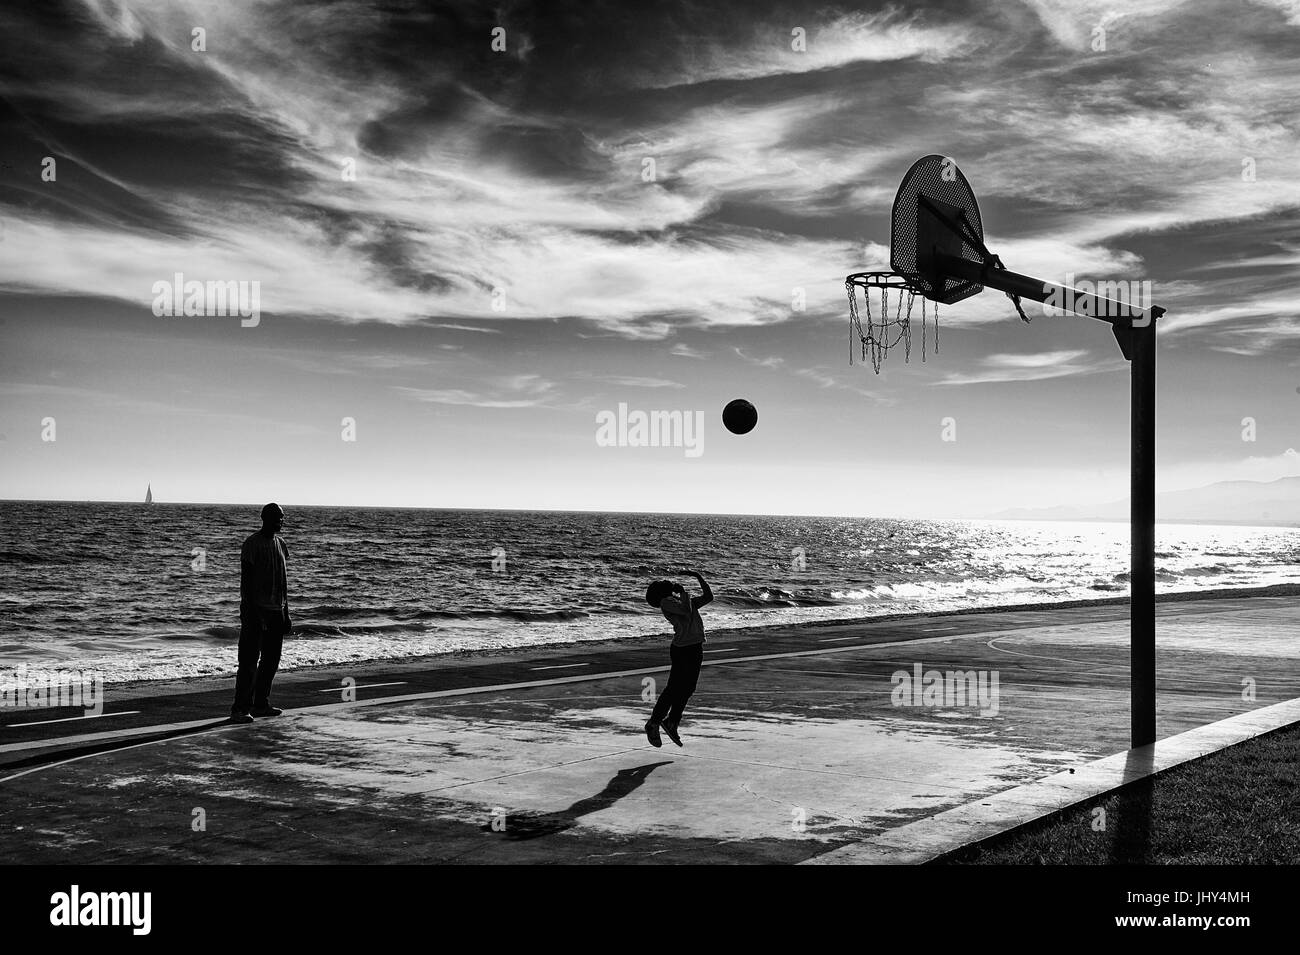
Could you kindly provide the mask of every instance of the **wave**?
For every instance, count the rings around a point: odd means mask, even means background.
[[[853,601],[837,597],[832,593],[788,592],[777,586],[754,588],[739,588],[715,595],[715,604],[722,607],[743,608],[808,607],[839,606]]]
[[[521,622],[565,622],[586,619],[592,616],[590,612],[576,609],[558,610],[541,610],[514,608],[503,609],[447,610],[424,610],[413,615],[413,619],[441,619],[454,620],[499,619]]]
[[[340,626],[307,622],[301,623],[295,621],[293,629],[293,637],[346,637],[356,635],[408,633],[427,633],[426,628],[417,624],[393,622],[386,623],[350,625],[345,628]]]
[[[236,626],[217,625],[208,627],[199,631],[199,635],[215,637],[223,639],[238,639],[240,629]]]
[[[1210,565],[1206,566],[1195,567],[1186,569],[1178,573],[1179,576],[1197,577],[1214,576],[1236,572],[1239,568],[1231,567],[1220,565]]]
[[[101,560],[104,556],[94,551],[69,549],[61,552],[53,549],[36,551],[20,549],[0,550],[0,562],[18,564],[39,565],[39,564],[64,566]]]

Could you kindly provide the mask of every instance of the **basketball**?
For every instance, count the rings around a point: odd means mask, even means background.
[[[738,435],[750,432],[757,425],[758,415],[756,409],[749,401],[737,398],[731,401],[723,408],[722,419],[725,427],[731,432]]]

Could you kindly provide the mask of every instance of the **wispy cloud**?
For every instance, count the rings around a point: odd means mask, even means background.
[[[392,390],[414,401],[433,404],[462,405],[493,409],[522,408],[546,406],[557,396],[557,384],[536,375],[519,375],[510,377],[499,378],[478,389],[458,388],[419,388],[407,386],[393,386]]]
[[[652,377],[609,375],[586,375],[580,377],[622,387],[658,389],[666,388],[679,389],[686,387],[682,383],[666,379]]]
[[[988,356],[980,361],[980,368],[974,372],[949,374],[935,384],[941,385],[958,385],[1029,381],[1088,374],[1117,370],[1125,367],[1122,360],[1087,360],[1089,352],[1082,350],[1059,350],[1050,352],[1022,354],[997,354]]]
[[[809,16],[703,15],[692,7],[665,8],[663,21],[640,18],[636,42],[611,33],[595,13],[576,19],[570,41],[610,69],[579,68],[520,26],[509,59],[520,73],[506,86],[464,59],[458,31],[477,28],[421,14],[402,27],[375,4],[339,1],[329,10],[243,0],[202,6],[87,2],[83,29],[56,30],[8,12],[9,33],[24,32],[53,64],[15,50],[13,76],[0,85],[33,118],[20,132],[77,163],[40,202],[6,200],[7,252],[0,264],[0,287],[34,293],[89,294],[147,305],[152,282],[171,273],[262,281],[264,312],[345,321],[411,322],[438,319],[451,330],[487,332],[500,319],[571,317],[630,339],[664,339],[674,327],[764,326],[804,320],[788,306],[795,286],[805,289],[812,314],[839,314],[836,278],[879,251],[894,185],[907,160],[939,143],[958,156],[982,197],[1032,202],[1034,216],[1005,216],[988,239],[1009,265],[1030,274],[1131,272],[1144,265],[1132,238],[1268,214],[1300,204],[1300,171],[1290,168],[1300,137],[1283,116],[1300,69],[1262,44],[1277,21],[1294,19],[1294,3],[1265,3],[1180,59],[1181,84],[1168,83],[1169,64],[1131,55],[1155,35],[1193,30],[1188,3],[1143,0],[1118,12],[1100,1],[1039,0],[982,17],[949,9],[828,10]],[[945,315],[957,325],[988,324],[1006,314],[1000,296],[982,296]],[[894,79],[888,96],[854,80],[856,69],[890,66]],[[967,83],[935,86],[924,71],[937,62],[959,62]],[[427,42],[446,47],[436,67],[388,53]],[[1072,55],[1016,62],[1045,32]],[[201,21],[213,39],[206,54],[189,49],[190,30]],[[617,79],[598,93],[585,84],[593,69]],[[1088,42],[1098,26],[1108,30],[1108,50],[1095,53]],[[113,151],[98,141],[108,123],[122,132]],[[1241,179],[1243,156],[1259,164],[1255,182]],[[795,28],[805,31],[806,50],[792,49]],[[526,94],[529,82],[563,100]]]
[[[680,57],[646,77],[646,86],[668,86],[724,80],[748,80],[837,68],[859,63],[885,62],[916,58],[927,63],[939,63],[968,51],[975,45],[971,30],[935,14],[927,19],[892,8],[877,12],[853,12],[831,17],[792,14],[751,24],[739,35],[696,48],[686,47]]]

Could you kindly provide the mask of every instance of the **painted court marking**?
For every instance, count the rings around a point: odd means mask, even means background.
[[[323,714],[369,706],[421,701],[533,688],[665,672],[671,668],[666,665],[511,683],[465,687],[390,696],[344,703],[332,703],[286,710],[284,714]],[[798,657],[826,655],[921,643],[932,643],[973,636],[969,633],[866,644],[849,647],[791,651],[749,656],[704,665],[730,666],[739,663]],[[169,738],[135,743],[71,757],[67,759],[37,766],[0,778],[1,784],[35,773],[79,761],[126,750],[169,742]],[[0,753],[25,749],[43,748],[52,745],[64,745],[104,738],[109,734],[93,734],[85,737],[65,737],[54,741],[41,740],[15,744],[0,745]],[[133,734],[164,732],[169,730],[202,726],[210,721],[195,721],[187,723],[166,724],[134,729],[126,732]],[[221,729],[248,728],[221,721],[211,725],[209,732]]]
[[[26,722],[22,723],[6,724],[11,728],[18,728],[30,726],[45,725],[72,721],[128,715],[135,715],[141,711],[121,711],[112,713],[90,714],[81,716],[39,721]]]
[[[739,648],[721,648],[719,649],[704,650],[703,653],[714,653],[731,652],[735,652]]]
[[[997,641],[1003,639],[1011,639],[1010,635],[991,638],[985,643],[990,649],[1008,654],[1032,659],[1047,660],[1067,663],[1077,666],[1089,666],[1096,667],[1128,669],[1129,664],[1127,660],[1115,663],[1107,663],[1103,661],[1095,661],[1089,662],[1072,658],[1049,655],[1027,653],[1022,651],[1012,650],[996,645]]]
[[[317,690],[317,692],[331,693],[351,689],[355,690],[360,689],[403,685],[407,685],[405,680],[397,682],[391,682],[361,685],[333,687]]]
[[[576,664],[560,665],[552,665],[530,668],[530,670],[535,671],[573,668],[589,666],[592,665],[589,663],[574,663]]]

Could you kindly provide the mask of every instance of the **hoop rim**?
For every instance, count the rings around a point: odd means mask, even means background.
[[[915,294],[925,295],[922,277],[918,274],[887,270],[859,272],[846,275],[845,285],[865,288],[890,288],[905,289]]]

